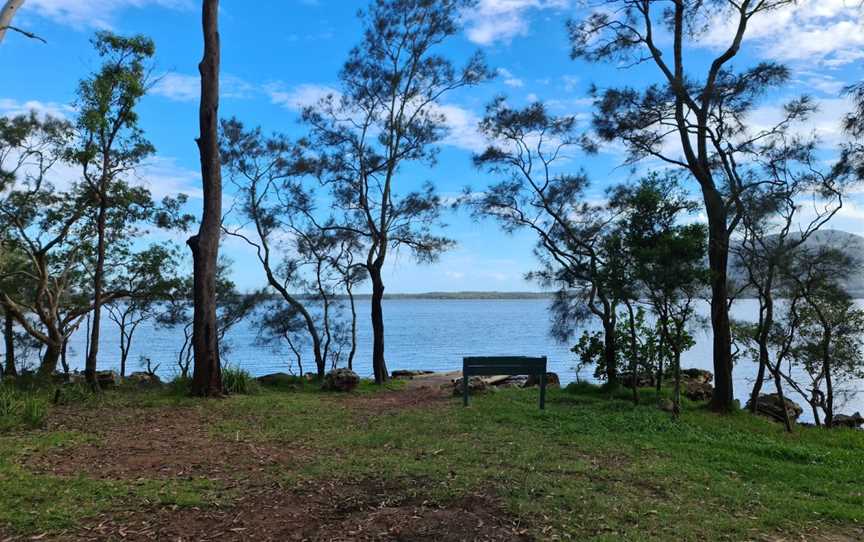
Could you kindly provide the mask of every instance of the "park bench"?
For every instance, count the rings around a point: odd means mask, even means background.
[[[540,399],[539,403],[540,409],[545,409],[545,402],[547,379],[547,357],[505,356],[503,357],[463,357],[463,376],[462,381],[464,406],[468,406],[469,396],[469,377],[474,376],[486,376],[505,375],[510,376],[525,375],[539,378],[540,394]]]

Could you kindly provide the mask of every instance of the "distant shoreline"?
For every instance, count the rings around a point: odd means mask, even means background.
[[[461,291],[457,292],[435,292],[413,293],[401,293],[385,294],[385,299],[417,299],[440,300],[496,300],[519,299],[546,299],[551,298],[554,294],[550,292],[509,292],[487,291]],[[355,299],[369,299],[372,294],[355,294]]]

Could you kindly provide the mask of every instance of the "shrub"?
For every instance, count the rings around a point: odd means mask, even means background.
[[[227,365],[223,370],[223,386],[226,392],[230,394],[254,394],[260,392],[260,386],[256,379],[246,370],[238,367]]]
[[[48,402],[44,396],[34,391],[21,391],[9,385],[0,385],[0,430],[7,430],[21,427],[32,428],[38,428],[43,426],[48,409]]]

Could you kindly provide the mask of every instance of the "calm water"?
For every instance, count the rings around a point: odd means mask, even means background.
[[[441,300],[396,299],[385,301],[386,350],[389,369],[426,369],[438,371],[460,369],[462,357],[470,355],[546,355],[553,371],[557,372],[565,384],[579,378],[590,379],[590,374],[576,375],[574,357],[567,346],[558,343],[548,335],[548,301],[540,299],[502,300]],[[246,368],[255,375],[289,371],[292,358],[287,351],[256,344],[257,331],[249,322],[240,324],[228,334],[232,348],[223,361]],[[127,371],[139,370],[138,356],[145,355],[161,365],[159,372],[166,377],[176,373],[176,359],[182,340],[182,331],[158,329],[144,323],[137,333]],[[371,376],[371,329],[368,299],[358,301],[359,326],[358,350],[354,369],[363,376]],[[100,369],[119,368],[118,333],[112,322],[105,318],[100,349]],[[710,337],[706,331],[696,332],[697,345],[684,355],[683,366],[712,370]],[[744,403],[755,373],[755,365],[743,362],[735,371],[735,394]],[[84,357],[85,334],[83,328],[71,339],[69,357],[72,368],[80,368]],[[755,320],[757,306],[754,300],[741,300],[733,306],[733,318]],[[840,411],[864,410],[864,394],[855,394]],[[311,352],[304,355],[304,370],[315,370]],[[864,383],[853,383],[851,392],[864,387]],[[701,308],[703,315],[707,315],[707,304]]]

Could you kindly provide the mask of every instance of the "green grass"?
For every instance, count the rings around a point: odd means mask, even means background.
[[[455,399],[445,406],[388,412],[359,409],[355,402],[341,403],[336,395],[297,383],[207,404],[219,413],[213,433],[308,451],[297,465],[265,473],[287,484],[304,479],[343,478],[347,481],[383,477],[393,480],[423,480],[422,484],[404,484],[425,499],[446,502],[469,492],[483,491],[501,499],[510,513],[522,517],[537,538],[565,537],[580,540],[737,540],[782,530],[803,532],[815,527],[831,533],[864,524],[864,431],[801,429],[786,435],[780,426],[742,412],[720,417],[688,402],[679,421],[652,406],[657,397],[645,391],[642,407],[586,385],[568,390],[550,390],[546,411],[537,410],[536,391],[510,390],[476,397],[466,409]],[[170,483],[164,488],[154,481],[118,482],[77,478],[70,480],[34,475],[19,465],[18,458],[48,446],[74,446],[89,436],[20,429],[0,440],[0,523],[26,533],[56,530],[103,510],[145,502],[174,502],[180,506],[212,502],[219,490],[201,479]],[[117,408],[199,403],[167,393],[105,393]],[[365,382],[356,395],[379,393],[377,388]]]

